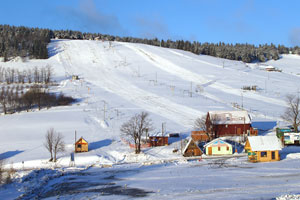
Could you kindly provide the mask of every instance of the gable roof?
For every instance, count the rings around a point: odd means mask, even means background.
[[[188,148],[192,142],[193,143],[194,143],[197,148],[199,148],[200,151],[202,152],[202,151],[199,147],[193,140],[191,137],[188,142],[183,151],[184,154]]]
[[[208,143],[203,146],[206,148],[206,146],[232,146],[232,145],[219,138],[215,139]]]
[[[281,143],[277,136],[249,136],[248,139],[250,146],[252,151],[268,151],[281,150]]]
[[[149,137],[168,137],[168,133],[164,133],[164,134],[161,132],[155,132],[153,133],[154,132],[148,134]]]
[[[88,144],[88,142],[82,137],[78,140],[77,140],[75,144]]]
[[[250,116],[249,116],[247,111],[209,111],[208,113],[211,121],[212,121],[213,124],[250,124],[251,122]]]

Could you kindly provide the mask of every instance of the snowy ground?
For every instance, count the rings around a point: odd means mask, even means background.
[[[81,170],[77,169],[40,170],[32,171],[26,176],[19,179],[17,183],[7,186],[8,193],[0,195],[1,199],[11,198],[28,199],[40,198],[51,199],[128,199],[136,198],[155,199],[272,199],[281,195],[294,194],[299,194],[299,174],[300,159],[287,159],[280,162],[268,163],[248,163],[245,158],[210,159],[198,161],[182,162],[176,162],[147,166],[138,164],[116,165],[109,168],[100,168],[96,166],[86,169]],[[18,188],[18,192],[10,192],[9,187]]]
[[[155,163],[165,160],[181,160],[182,156],[171,151],[176,148],[180,148],[180,140],[175,140],[170,146],[147,149],[139,156],[134,155],[132,150],[121,139],[119,129],[121,125],[136,113],[143,111],[149,112],[157,132],[161,130],[161,123],[166,123],[167,131],[181,133],[182,139],[186,137],[192,129],[195,118],[203,115],[210,110],[231,110],[243,107],[252,115],[255,126],[259,128],[263,134],[268,134],[276,124],[282,124],[280,117],[286,107],[284,99],[287,94],[297,94],[300,88],[299,62],[300,56],[292,55],[283,55],[281,60],[266,63],[283,70],[280,72],[266,72],[254,64],[246,65],[241,62],[228,60],[201,55],[200,56],[178,50],[162,48],[140,44],[113,42],[110,48],[108,42],[72,40],[53,40],[49,45],[50,58],[46,60],[32,60],[25,62],[18,61],[14,62],[0,63],[2,67],[18,68],[43,67],[49,64],[53,67],[55,74],[55,79],[59,86],[50,89],[55,92],[62,92],[80,100],[71,106],[59,107],[39,111],[23,112],[11,115],[0,115],[0,135],[3,139],[0,148],[0,158],[5,158],[8,167],[12,165],[18,169],[28,169],[53,166],[47,161],[49,154],[43,145],[45,132],[51,127],[63,134],[67,149],[60,157],[56,166],[63,167],[69,166],[70,154],[73,150],[74,136],[75,130],[78,137],[83,136],[90,144],[90,151],[86,153],[76,154],[75,159],[76,166],[84,166],[94,165],[98,166],[131,163]],[[143,173],[162,172],[169,169],[182,173],[188,173],[193,174],[193,167],[187,167],[196,163],[188,163],[181,165],[155,165],[156,167],[144,167]],[[285,156],[283,161],[275,165],[281,166],[273,169],[272,173],[280,173],[280,167],[285,166],[293,169],[295,160],[288,158],[300,158],[298,148]],[[214,170],[205,165],[198,169],[205,174],[198,175],[216,179]],[[253,171],[257,170],[258,175],[266,167],[274,164],[253,164]],[[166,199],[172,192],[166,177],[165,184],[156,186],[166,188]],[[243,91],[241,87],[257,85],[258,91]],[[242,177],[245,169],[239,167],[234,170]],[[71,75],[79,75],[80,80],[71,81]],[[194,188],[188,183],[180,192],[184,194],[188,187]],[[129,168],[136,169],[134,165],[129,164]],[[232,186],[236,184],[236,180],[232,180]],[[155,187],[148,191],[158,191]],[[131,176],[140,176],[140,172]],[[269,194],[267,198],[277,196]],[[157,193],[151,193],[154,199]],[[141,185],[142,190],[147,185]]]

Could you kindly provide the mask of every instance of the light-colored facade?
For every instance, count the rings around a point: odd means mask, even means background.
[[[212,141],[204,146],[205,148],[206,155],[229,155],[233,153],[233,150],[232,145],[220,139],[216,139]]]

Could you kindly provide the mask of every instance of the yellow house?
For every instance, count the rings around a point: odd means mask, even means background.
[[[232,145],[224,141],[219,138],[218,138],[214,140],[213,140],[205,145],[204,146],[206,154],[207,155],[218,155],[216,156],[225,155],[229,155],[233,153],[233,150]]]
[[[88,143],[85,139],[81,137],[75,144],[75,151],[76,153],[81,152],[88,152]]]
[[[264,162],[279,161],[280,159],[279,151],[283,148],[280,147],[282,146],[280,140],[276,137],[278,136],[250,136],[246,142],[244,149],[248,154],[248,160],[251,162]]]

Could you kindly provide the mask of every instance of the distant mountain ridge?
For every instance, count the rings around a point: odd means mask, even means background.
[[[79,31],[65,30],[55,30],[36,28],[30,28],[22,26],[17,27],[8,25],[0,25],[0,57],[4,57],[4,61],[7,61],[11,58],[16,56],[43,59],[47,59],[48,55],[47,46],[51,39],[68,39],[91,40],[95,40],[116,41],[134,43],[139,43],[168,48],[185,50],[193,53],[199,55],[199,54],[208,55],[225,59],[242,61],[248,63],[255,61],[264,62],[268,60],[277,60],[280,58],[280,54],[286,54],[290,53],[295,54],[300,54],[300,49],[298,46],[290,48],[280,45],[276,46],[273,44],[266,44],[257,46],[249,44],[226,44],[222,42],[216,43],[203,43],[180,40],[173,41],[171,40],[158,40],[157,38],[151,39],[146,39],[131,37],[122,37],[96,33],[83,33]]]

